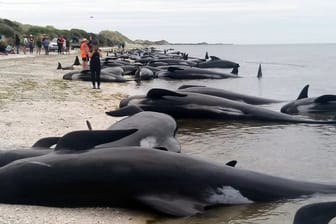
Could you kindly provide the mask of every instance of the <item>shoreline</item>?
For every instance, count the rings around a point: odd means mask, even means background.
[[[87,129],[86,120],[90,121],[94,129],[105,129],[120,119],[105,115],[105,111],[111,110],[118,107],[119,101],[129,93],[131,88],[128,84],[112,83],[103,83],[100,90],[91,89],[91,82],[62,80],[62,76],[69,71],[63,70],[56,70],[58,61],[65,65],[73,64],[77,52],[73,52],[69,55],[27,55],[23,57],[19,55],[9,57],[0,55],[0,105],[1,115],[0,122],[1,142],[2,150],[8,150],[22,148],[29,148],[34,142],[43,137],[54,136],[61,136],[70,131]],[[115,208],[60,208],[24,205],[16,205],[0,204],[0,223],[106,223],[141,224],[152,218],[151,215],[138,211]],[[74,68],[80,70],[81,65]]]

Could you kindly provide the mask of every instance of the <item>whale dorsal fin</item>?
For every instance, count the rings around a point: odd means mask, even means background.
[[[208,205],[207,204],[189,199],[184,198],[172,195],[167,198],[169,196],[155,195],[151,195],[147,196],[148,195],[144,196],[137,197],[138,200],[143,203],[152,208],[165,214],[166,214],[178,217],[185,217],[194,215],[199,213],[203,213],[204,209],[204,207]]]
[[[226,165],[231,167],[235,167],[237,163],[237,161],[236,160],[232,160],[228,162],[224,165]]]
[[[184,68],[171,66],[166,69],[170,72],[179,71],[185,70],[183,69]]]
[[[205,87],[207,86],[197,85],[183,85],[179,87],[178,86],[178,90],[183,89],[195,87]]]
[[[331,101],[336,101],[336,95],[323,95],[319,97],[317,97],[314,101],[314,102],[319,103],[329,103]]]
[[[60,137],[44,137],[46,138],[42,138],[35,142],[32,146],[34,148],[42,148],[40,149],[50,148],[52,146],[57,144],[60,139]]]
[[[135,105],[127,105],[127,106],[119,108],[119,109],[113,111],[105,112],[107,115],[119,117],[120,116],[128,116],[136,114],[143,111],[141,108]]]
[[[259,64],[257,75],[258,78],[262,78],[262,71],[261,64]]]
[[[80,65],[80,62],[78,56],[76,56],[74,61],[73,65]]]
[[[118,140],[131,134],[137,131],[137,129],[131,129],[127,130],[87,130],[77,131],[71,132],[61,137],[57,144],[55,148],[56,151],[65,149],[66,150],[85,150],[90,149],[98,145],[107,143]]]
[[[181,97],[185,97],[188,95],[179,93],[170,90],[162,89],[158,89],[154,88],[150,90],[149,90],[147,94],[147,97],[150,98],[156,99],[161,98],[165,96],[170,96]]]
[[[306,85],[301,91],[297,99],[297,100],[305,98],[308,98],[308,91],[309,85]]]

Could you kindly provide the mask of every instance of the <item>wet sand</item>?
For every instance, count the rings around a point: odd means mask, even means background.
[[[72,81],[63,80],[62,76],[68,71],[56,70],[58,60],[63,66],[72,65],[77,54],[75,52],[70,55],[60,55],[52,54],[48,56],[42,55],[27,56],[19,55],[0,56],[0,106],[1,114],[0,118],[1,148],[7,150],[30,147],[39,138],[50,136],[60,136],[70,131],[76,130],[87,129],[85,121],[89,119],[94,129],[106,129],[118,119],[105,115],[105,111],[111,110],[118,106],[119,100],[127,95],[129,88],[127,84],[111,83],[102,83],[101,90],[92,89],[90,82]],[[145,223],[150,217],[142,212],[132,210],[112,208],[73,208],[69,209],[35,206],[12,205],[0,204],[0,223],[108,223]],[[75,69],[81,70],[80,66]]]

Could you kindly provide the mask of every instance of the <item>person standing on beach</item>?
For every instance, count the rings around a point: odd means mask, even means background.
[[[34,46],[34,38],[32,34],[30,34],[30,36],[28,40],[28,45],[30,53],[31,54],[33,54]]]
[[[49,53],[49,40],[47,36],[46,36],[42,39],[42,43],[45,50],[45,55],[48,55]]]
[[[40,37],[39,36],[36,42],[37,48],[36,54],[40,55],[42,46],[42,42]]]
[[[64,41],[64,40],[63,36],[60,35],[57,39],[58,50],[58,54],[62,54],[63,47]]]
[[[28,45],[28,40],[27,36],[24,36],[23,43],[23,53],[26,54],[26,50],[27,50],[29,43]]]
[[[92,41],[91,44],[91,49],[93,49],[89,52],[90,62],[90,68],[92,83],[93,85],[93,89],[96,89],[96,82],[97,84],[97,89],[100,89],[100,78],[101,66],[100,57],[102,57],[101,51],[99,50],[97,42]]]
[[[68,39],[64,39],[65,43],[65,54],[70,54],[70,41]]]
[[[86,38],[83,38],[80,45],[80,50],[81,56],[83,63],[82,62],[83,70],[87,70],[88,68],[89,54],[89,50],[88,43]]]
[[[16,54],[19,54],[20,44],[20,39],[18,35],[19,34],[15,34],[15,42],[16,50]]]

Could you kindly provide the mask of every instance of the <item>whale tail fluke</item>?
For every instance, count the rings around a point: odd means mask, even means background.
[[[262,71],[261,64],[259,64],[257,76],[258,78],[262,78]]]

